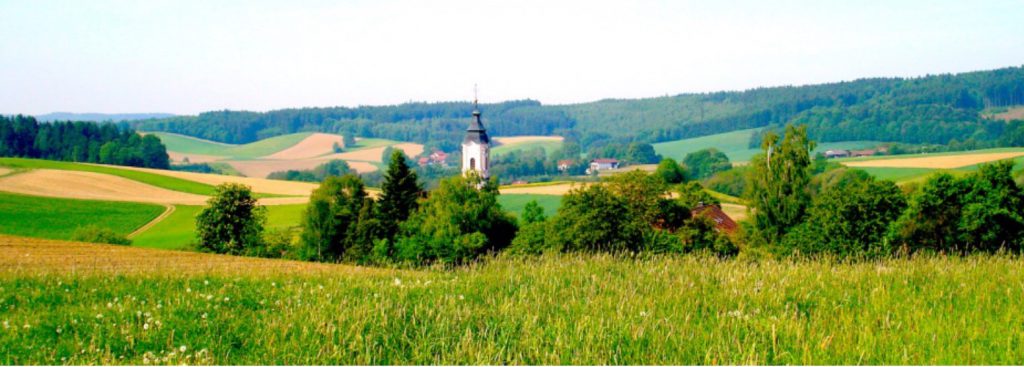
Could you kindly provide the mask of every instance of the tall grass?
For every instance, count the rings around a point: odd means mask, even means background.
[[[977,256],[962,258],[931,257],[850,264],[822,262],[749,262],[696,256],[640,258],[582,255],[519,259],[500,258],[453,270],[354,272],[343,266],[304,273],[267,271],[253,272],[119,272],[115,270],[70,274],[57,270],[0,271],[0,364],[129,364],[160,363],[273,364],[957,364],[1014,364],[1024,360],[1024,313],[1024,260],[1017,257]]]

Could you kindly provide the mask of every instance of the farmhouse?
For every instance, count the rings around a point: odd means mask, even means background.
[[[616,169],[619,168],[619,162],[617,159],[603,158],[593,159],[590,163],[590,167],[587,171],[588,174],[604,170]]]
[[[850,157],[851,155],[850,151],[848,150],[827,150],[824,154],[825,157],[829,159],[836,158],[841,158]]]
[[[445,167],[447,167],[447,162],[448,154],[442,151],[438,150],[434,150],[431,154],[425,157],[419,158],[418,163],[422,167],[430,165],[435,165]]]
[[[872,156],[878,153],[878,150],[874,149],[868,149],[864,150],[856,150],[850,151],[850,156],[853,157],[861,157]]]
[[[730,218],[721,208],[720,205],[705,205],[704,203],[700,203],[690,211],[693,217],[704,216],[713,220],[716,224],[716,230],[719,232],[731,233],[735,232],[738,227],[737,223]]]
[[[559,160],[557,163],[557,169],[561,172],[563,172],[569,169],[576,162],[573,160],[569,159],[565,159],[563,160]]]

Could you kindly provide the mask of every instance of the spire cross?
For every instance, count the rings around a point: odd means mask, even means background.
[[[477,84],[474,84],[474,109],[477,109],[478,107],[478,95]]]

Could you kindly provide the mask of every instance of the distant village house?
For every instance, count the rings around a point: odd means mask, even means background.
[[[615,169],[619,168],[619,161],[616,159],[602,158],[593,159],[590,163],[590,166],[587,171],[587,174],[589,174],[605,170]]]
[[[716,224],[716,230],[719,232],[730,233],[730,234],[736,231],[738,227],[737,223],[733,220],[721,209],[720,205],[706,205],[701,203],[690,211],[693,217],[704,216],[713,220]]]

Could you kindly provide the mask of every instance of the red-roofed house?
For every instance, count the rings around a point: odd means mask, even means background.
[[[736,231],[738,227],[737,223],[730,218],[721,208],[720,205],[705,205],[701,202],[699,205],[691,210],[692,217],[705,216],[713,220],[716,224],[716,228],[719,232],[732,233]]]

